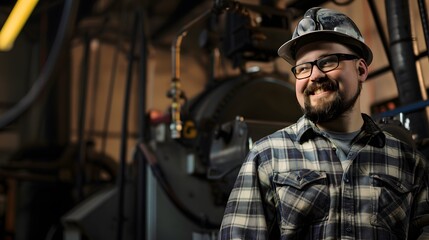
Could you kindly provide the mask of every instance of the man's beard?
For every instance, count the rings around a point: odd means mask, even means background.
[[[362,84],[360,81],[358,84],[358,88],[354,96],[350,100],[346,101],[343,98],[339,93],[338,90],[339,89],[338,84],[329,79],[325,79],[319,83],[315,83],[305,90],[304,95],[304,108],[302,109],[306,117],[315,123],[321,123],[336,119],[344,113],[352,108],[356,102],[360,94],[362,88]],[[333,91],[335,95],[334,100],[329,102],[319,99],[320,103],[316,106],[311,106],[310,94],[314,93],[315,89],[322,89],[325,91]]]

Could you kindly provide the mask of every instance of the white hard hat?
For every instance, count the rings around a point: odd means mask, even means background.
[[[295,64],[295,55],[298,48],[306,44],[317,41],[328,41],[337,42],[348,46],[365,60],[368,65],[372,62],[373,55],[371,49],[365,44],[364,39],[355,23],[348,17],[342,13],[329,9],[315,7],[310,9],[305,13],[303,18],[298,24],[292,36],[292,39],[283,44],[278,50],[278,55],[291,64]]]

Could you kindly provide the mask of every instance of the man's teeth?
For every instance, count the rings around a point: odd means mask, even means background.
[[[325,92],[321,89],[318,89],[314,91],[315,96],[317,94],[321,94],[319,93]]]

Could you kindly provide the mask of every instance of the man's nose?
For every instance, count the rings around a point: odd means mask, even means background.
[[[322,72],[317,66],[318,65],[313,65],[312,67],[312,71],[310,77],[310,81],[314,82],[317,81],[318,81],[326,76],[326,73]]]

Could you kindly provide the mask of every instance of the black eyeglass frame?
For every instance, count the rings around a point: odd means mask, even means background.
[[[362,58],[355,55],[340,53],[334,53],[336,54],[332,54],[326,55],[315,60],[311,62],[307,62],[296,65],[295,66],[291,68],[291,70],[294,75],[296,79],[301,80],[310,77],[312,73],[313,67],[315,65],[316,65],[318,69],[324,73],[326,73],[334,70],[337,68],[338,68],[340,61],[349,60],[354,60]],[[319,64],[321,61],[322,60],[332,56],[336,56],[337,58],[337,65],[331,69],[327,70],[322,70]],[[311,64],[310,70],[308,76],[302,77],[297,77],[296,74],[296,67],[303,65],[305,64]]]

